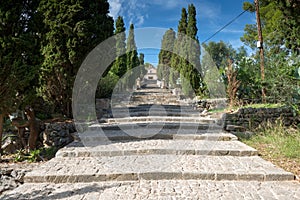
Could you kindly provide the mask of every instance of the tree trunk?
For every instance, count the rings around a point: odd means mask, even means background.
[[[0,114],[0,159],[1,161],[2,149],[2,141],[3,129],[4,119],[4,115],[2,114]]]
[[[28,120],[29,127],[30,131],[30,133],[28,141],[29,148],[30,150],[34,150],[36,147],[36,145],[39,133],[38,123],[35,117],[35,115],[33,109],[30,107],[26,107],[25,110]]]

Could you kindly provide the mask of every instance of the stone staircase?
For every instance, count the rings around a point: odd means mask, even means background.
[[[300,199],[300,184],[294,180],[294,175],[260,158],[256,150],[238,141],[235,135],[222,131],[222,121],[219,117],[200,113],[187,103],[167,91],[151,87],[137,91],[133,94],[130,103],[121,103],[112,107],[112,116],[101,119],[102,123],[91,125],[88,132],[84,134],[79,134],[80,138],[57,152],[56,157],[29,173],[24,178],[25,184],[9,193],[5,194],[4,199]]]

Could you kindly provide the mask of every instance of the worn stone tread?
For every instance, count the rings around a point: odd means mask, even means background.
[[[132,116],[134,117],[113,118],[111,118],[107,119],[107,123],[111,123],[109,124],[116,123],[129,123],[148,122],[160,122],[158,123],[167,122],[171,122],[190,123],[207,124],[211,124],[216,122],[216,119],[203,117],[194,117],[184,116],[186,117],[178,116],[142,116],[136,117]]]
[[[162,180],[166,179],[171,180],[191,179],[208,180],[240,180],[273,181],[277,181],[294,180],[294,175],[281,169],[257,156],[244,157],[228,156],[214,156],[192,155],[133,155],[129,156],[113,156],[91,157],[79,157],[55,158],[40,166],[40,168],[26,174],[24,178],[25,182],[51,182],[55,183],[74,182],[92,182],[117,180],[122,181],[146,179],[149,180]]]
[[[279,182],[233,181],[213,181],[191,180],[140,180],[138,181],[119,181],[105,182],[53,184],[45,183],[31,184],[27,183],[12,191],[3,195],[1,199],[12,200],[39,199],[48,200],[52,199],[71,200],[76,200],[80,199],[85,200],[95,199],[108,200],[112,199],[117,200],[130,199],[134,200],[143,199],[163,200],[176,199],[183,200],[188,199],[213,200],[250,199],[295,200],[300,199],[300,184],[296,182]]]
[[[56,157],[71,157],[110,156],[135,155],[159,154],[186,155],[209,155],[222,156],[226,155],[237,156],[253,156],[258,154],[257,150],[246,145],[238,141],[223,141],[201,140],[183,140],[179,139],[171,140],[165,140],[159,139],[157,140],[147,140],[125,141],[114,142],[112,141],[105,141],[99,142],[98,146],[92,147],[86,147],[80,142],[74,142],[70,144],[65,148],[61,149],[57,152]]]

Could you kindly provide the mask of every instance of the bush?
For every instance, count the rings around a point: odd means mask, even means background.
[[[119,79],[118,76],[112,73],[108,73],[105,77],[102,77],[99,81],[98,86],[96,92],[96,98],[110,98],[116,85],[117,84]]]

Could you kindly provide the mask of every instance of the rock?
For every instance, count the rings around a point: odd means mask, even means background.
[[[2,146],[3,151],[9,154],[13,154],[14,153],[19,149],[21,148],[21,145],[18,139],[15,139],[15,140],[10,137],[8,137],[5,141],[3,145]]]
[[[233,125],[227,125],[226,127],[226,131],[241,132],[245,132],[246,131],[245,127],[241,126]]]

